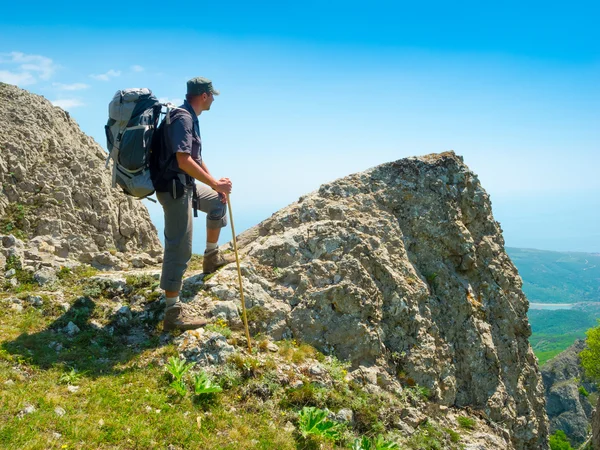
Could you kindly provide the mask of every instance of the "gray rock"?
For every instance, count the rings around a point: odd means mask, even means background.
[[[15,276],[16,274],[16,270],[13,268],[12,268],[5,272],[5,278],[10,278]]]
[[[66,413],[66,412],[62,407],[58,406],[54,409],[55,414],[60,417],[64,416]]]
[[[39,307],[43,306],[43,299],[39,296],[31,296],[31,295],[26,298],[26,301],[35,307]]]
[[[73,393],[77,393],[79,391],[80,387],[81,386],[68,385],[67,388],[68,392]]]
[[[0,101],[6,112],[0,114],[0,142],[4,142],[0,172],[0,181],[5,201],[36,207],[27,209],[21,224],[35,243],[41,254],[77,258],[85,252],[101,252],[111,250],[131,254],[146,253],[153,257],[162,253],[156,230],[143,203],[130,198],[111,186],[111,172],[103,169],[104,150],[91,138],[82,133],[75,121],[44,98],[8,84],[1,84],[0,89]],[[13,236],[2,236],[3,248],[17,248],[20,241]]]
[[[66,327],[65,325],[64,331],[69,335],[72,336],[80,332],[80,330],[78,326],[71,321],[70,320]]]
[[[26,405],[17,415],[18,418],[22,418],[26,415],[36,412],[36,408],[32,405]]]
[[[174,343],[178,346],[178,351],[188,359],[197,362],[201,366],[221,365],[225,363],[228,357],[235,352],[235,348],[227,343],[227,339],[222,335],[216,332],[206,331],[202,333],[192,331],[187,331],[175,338]]]
[[[34,278],[39,285],[43,286],[54,283],[58,280],[54,269],[47,267],[45,267],[34,273]]]

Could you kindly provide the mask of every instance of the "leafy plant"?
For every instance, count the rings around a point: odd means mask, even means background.
[[[183,375],[189,371],[193,366],[194,368],[195,363],[187,363],[186,360],[181,358],[172,356],[169,360],[166,368],[173,377],[175,381],[182,381]]]
[[[584,386],[580,386],[578,389],[579,393],[584,396],[587,397],[590,395],[588,391],[586,390]]]
[[[302,435],[305,438],[311,435],[319,436],[328,440],[337,441],[340,437],[343,426],[340,424],[327,419],[327,411],[313,407],[304,407],[299,414],[299,428]]]
[[[176,380],[172,382],[171,381],[170,385],[176,392],[178,394],[183,397],[185,396],[187,392],[187,388],[185,384],[182,380]]]
[[[372,441],[364,435],[361,439],[356,439],[353,444],[352,450],[392,450],[399,449],[398,444],[390,441],[385,440],[382,435],[379,435]]]
[[[206,330],[216,332],[222,335],[226,338],[227,338],[231,337],[232,333],[231,329],[228,326],[227,322],[223,319],[219,318],[215,323],[209,324],[205,327]]]
[[[549,442],[551,450],[573,450],[573,449],[569,442],[565,433],[561,430],[557,430],[554,434],[550,435]]]
[[[217,393],[222,391],[222,388],[218,385],[213,383],[205,372],[202,371],[194,376],[194,391],[196,395],[200,395]]]
[[[68,372],[62,374],[59,379],[59,382],[63,384],[67,384],[72,385],[76,383],[81,379],[82,375],[83,374],[79,372],[74,368],[70,368],[72,369]]]

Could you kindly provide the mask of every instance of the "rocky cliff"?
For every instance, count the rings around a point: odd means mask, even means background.
[[[580,445],[585,441],[588,435],[588,428],[592,417],[593,405],[589,402],[588,394],[596,391],[595,384],[585,378],[580,362],[579,354],[585,347],[584,340],[578,340],[575,344],[546,363],[541,370],[543,380],[546,393],[546,409],[550,423],[550,431],[563,430],[574,445]]]
[[[13,234],[27,243],[23,248],[15,250],[26,264],[64,264],[67,259],[89,262],[99,267],[126,267],[126,260],[136,254],[144,253],[139,261],[160,255],[161,246],[146,209],[141,203],[112,188],[110,171],[104,168],[106,154],[94,140],[82,133],[75,121],[64,111],[43,98],[11,85],[0,83],[0,218],[0,234]]]
[[[475,174],[452,152],[396,161],[328,183],[240,236],[246,302],[254,331],[268,334],[278,339],[291,337],[310,343],[322,351],[348,361],[383,387],[400,382],[425,386],[439,404],[478,409],[493,423],[501,424],[515,449],[547,449],[548,422],[545,412],[544,390],[536,359],[528,342],[530,330],[526,315],[528,307],[518,272],[505,252],[501,228],[492,215],[491,202]],[[235,269],[230,266],[207,281],[191,303],[207,314],[214,314],[214,300],[235,302],[238,297]]]

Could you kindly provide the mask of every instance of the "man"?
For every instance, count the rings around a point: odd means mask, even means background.
[[[165,248],[160,286],[165,291],[166,303],[164,322],[164,330],[169,331],[177,328],[185,330],[198,328],[206,324],[206,320],[193,317],[185,309],[183,304],[178,301],[184,273],[192,255],[192,204],[207,214],[207,241],[203,262],[203,273],[212,273],[222,266],[234,260],[230,257],[225,257],[219,253],[217,244],[221,228],[226,226],[226,194],[231,193],[232,183],[228,178],[214,179],[202,158],[202,150],[198,118],[202,111],[209,111],[215,95],[219,95],[208,79],[197,77],[188,81],[186,100],[179,108],[172,110],[157,134],[162,141],[159,165],[161,176],[155,183],[158,200],[164,209],[164,223]],[[194,180],[199,180],[204,185],[197,185]]]

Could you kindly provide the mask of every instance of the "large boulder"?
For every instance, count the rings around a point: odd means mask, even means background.
[[[375,366],[406,383],[426,386],[439,404],[478,409],[491,421],[506,428],[515,449],[547,449],[548,430],[543,387],[538,364],[528,341],[531,332],[527,317],[528,305],[517,270],[505,252],[501,227],[493,218],[490,200],[476,176],[454,152],[398,160],[324,185],[317,191],[303,197],[239,237],[245,300],[253,331],[269,334],[276,339],[294,338],[311,343],[321,351],[351,362],[354,368]],[[192,303],[205,307],[208,316],[216,300],[240,303],[235,268],[232,264],[207,281]]]

